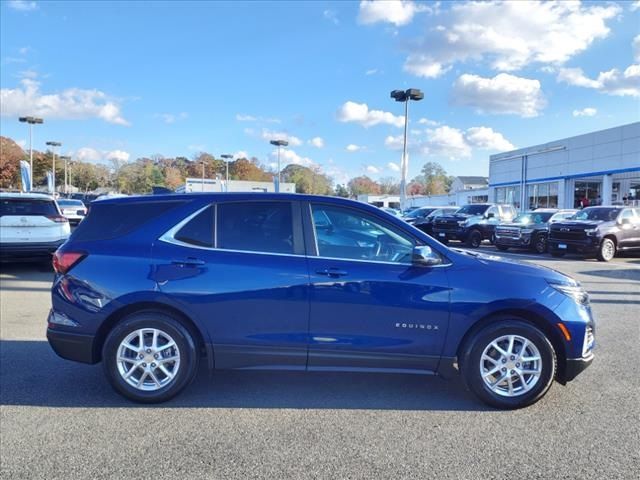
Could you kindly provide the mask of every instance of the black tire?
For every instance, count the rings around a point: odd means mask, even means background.
[[[526,407],[538,401],[546,394],[554,380],[557,368],[557,361],[555,352],[550,342],[542,332],[530,323],[519,319],[501,319],[485,327],[476,333],[465,345],[460,359],[462,376],[467,387],[483,402],[493,407],[501,409],[514,409]],[[529,390],[516,396],[503,396],[495,392],[486,384],[481,375],[481,357],[486,347],[493,341],[505,335],[516,335],[524,338],[533,344],[540,353],[541,363],[541,371],[537,381]]]
[[[614,241],[610,238],[606,238],[602,240],[599,250],[598,249],[597,258],[600,261],[607,262],[611,260],[615,257],[616,251],[616,245]]]
[[[552,250],[550,252],[552,257],[559,258],[564,257],[565,253],[560,251]]]
[[[496,248],[501,251],[506,251],[510,248],[509,247],[504,245],[499,244],[495,244]]]
[[[483,239],[482,234],[479,230],[475,229],[469,233],[469,234],[466,241],[466,245],[471,248],[479,248],[481,244]]]
[[[532,244],[532,248],[533,252],[539,254],[543,254],[547,252],[547,239],[545,234],[539,234],[534,237]]]
[[[159,403],[171,399],[192,382],[198,370],[199,360],[199,349],[192,335],[187,328],[175,318],[167,313],[152,311],[145,311],[128,316],[116,325],[108,335],[103,347],[102,358],[104,371],[114,390],[132,401],[143,403]],[[155,329],[163,331],[173,339],[179,351],[180,362],[177,373],[167,384],[156,390],[150,391],[143,391],[129,384],[119,372],[117,357],[120,344],[128,335],[135,331],[144,328]]]

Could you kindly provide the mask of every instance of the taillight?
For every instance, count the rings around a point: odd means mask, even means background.
[[[51,215],[46,217],[53,222],[60,223],[67,223],[68,221],[69,220],[65,217],[61,215]]]
[[[85,253],[75,252],[64,252],[56,251],[53,256],[52,264],[55,271],[60,274],[65,274],[74,266],[87,256]]]

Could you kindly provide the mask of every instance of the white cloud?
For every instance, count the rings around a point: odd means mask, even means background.
[[[238,151],[233,154],[233,159],[236,160],[241,158],[245,158],[246,159],[250,158],[248,153],[245,151],[241,151]]]
[[[366,168],[367,173],[373,174],[377,174],[380,173],[380,169],[372,165],[367,165]]]
[[[640,0],[635,0],[630,4],[629,8],[631,12],[632,11],[640,10]]]
[[[187,148],[188,150],[198,152],[203,152],[206,148],[206,146],[202,144],[191,144],[187,146]]]
[[[400,169],[399,165],[393,162],[389,162],[387,165],[388,168],[394,172],[399,172],[400,170]]]
[[[436,128],[427,130],[427,139],[423,147],[423,152],[426,154],[438,155],[447,157],[452,160],[459,158],[467,158],[471,156],[472,151],[470,146],[465,139],[463,132],[461,130],[444,125]]]
[[[254,131],[253,129],[248,128],[244,130],[245,134],[251,136],[256,137],[269,142],[272,140],[284,140],[288,142],[290,146],[295,147],[300,146],[304,143],[301,139],[286,132],[280,131],[274,131],[264,128],[259,132]]]
[[[627,96],[640,97],[640,64],[632,64],[623,71],[614,68],[608,71],[599,73],[597,79],[591,79],[585,75],[581,68],[573,68],[561,69],[558,75],[557,80],[575,86],[594,89],[609,95],[620,96]]]
[[[495,131],[489,127],[471,127],[466,132],[466,139],[469,144],[480,149],[496,151],[500,152],[514,150],[515,146],[510,142],[500,133]]]
[[[610,27],[606,24],[620,13],[621,9],[617,4],[601,4],[560,1],[487,1],[454,3],[448,11],[438,16],[439,26],[428,27],[423,36],[412,45],[404,66],[406,71],[415,75],[430,78],[438,77],[451,69],[455,63],[487,61],[494,70],[511,71],[520,69],[532,63],[560,65],[587,49],[594,41],[605,38],[610,34]]]
[[[358,21],[363,24],[372,24],[380,22],[386,22],[394,24],[396,26],[402,26],[411,22],[415,14],[421,12],[430,10],[428,6],[422,5],[410,0],[390,0],[380,1],[364,0],[360,2]]]
[[[547,103],[542,92],[540,82],[534,79],[528,79],[504,73],[501,73],[492,78],[486,78],[471,74],[464,74],[459,77],[454,84],[452,94],[453,100],[456,104],[469,106],[475,108],[478,112],[502,114],[513,114],[525,117],[536,117]]]
[[[345,147],[346,151],[351,152],[355,152],[359,151],[363,149],[363,147],[355,144],[350,144]]]
[[[130,153],[120,150],[112,150],[114,151],[106,152],[103,157],[107,160],[111,160],[116,161],[120,163],[124,163],[128,162],[130,157]]]
[[[439,122],[435,121],[425,118],[420,118],[418,122],[419,124],[424,125],[431,126],[435,126],[439,125]]]
[[[632,45],[633,53],[635,61],[640,62],[640,34],[633,38]]]
[[[280,153],[281,164],[282,168],[288,164],[294,164],[299,165],[308,166],[315,165],[312,159],[308,157],[304,157],[297,154],[294,150],[288,149],[283,149]],[[278,155],[278,151],[274,149],[271,153],[271,159],[277,159]]]
[[[278,124],[281,123],[280,119],[271,117],[263,117],[246,114],[236,114],[236,120],[242,122],[253,122],[274,123]]]
[[[82,147],[75,154],[71,153],[73,157],[83,162],[96,163],[116,162],[120,164],[128,162],[130,158],[130,154],[128,152],[120,150],[104,151],[106,150],[100,151],[90,147]]]
[[[167,124],[172,124],[176,122],[177,121],[186,119],[189,115],[185,112],[181,112],[177,114],[165,113],[156,114],[155,117],[158,118],[162,119],[163,122]]]
[[[354,122],[366,127],[374,126],[380,124],[387,124],[399,127],[404,126],[404,117],[393,115],[392,113],[379,110],[370,110],[366,103],[359,104],[351,101],[346,101],[340,108],[337,113],[337,118],[341,123]]]
[[[403,148],[404,143],[404,139],[403,135],[399,135],[393,136],[390,135],[385,138],[384,143],[387,148],[394,150],[399,150]],[[410,142],[413,137],[409,137]]]
[[[327,20],[331,22],[335,25],[339,25],[340,23],[339,18],[338,20],[337,11],[328,9],[323,11],[323,17]]]
[[[309,144],[317,148],[323,148],[325,145],[324,139],[323,139],[320,137],[314,137],[308,141]]]
[[[23,149],[25,149],[27,145],[27,143],[26,139],[18,139],[20,140],[16,140],[16,144],[22,148]]]
[[[369,76],[374,75],[378,73],[378,69],[374,69],[376,68],[372,69],[366,70],[365,75]]]
[[[99,90],[85,90],[77,88],[70,88],[54,94],[43,94],[40,90],[40,83],[30,78],[24,78],[20,81],[22,86],[14,89],[4,88],[0,89],[0,110],[2,116],[16,116],[28,114],[48,118],[77,119],[98,118],[110,123],[128,126],[129,122],[122,116],[120,106],[118,102]]]
[[[23,11],[24,12],[36,10],[39,7],[35,1],[19,0],[10,0],[7,4],[9,8],[19,11]]]
[[[592,117],[596,115],[597,113],[597,109],[592,107],[586,107],[580,110],[573,110],[573,116],[576,117]]]

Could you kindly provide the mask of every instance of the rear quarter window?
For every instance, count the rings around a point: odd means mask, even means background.
[[[55,203],[53,200],[40,199],[26,199],[4,199],[0,200],[0,216],[51,216],[58,215],[59,213]]]
[[[186,201],[149,201],[118,203],[102,203],[98,201],[90,205],[89,214],[80,224],[71,236],[74,241],[90,241],[110,239],[116,238],[127,234],[155,219],[167,212],[186,203]]]

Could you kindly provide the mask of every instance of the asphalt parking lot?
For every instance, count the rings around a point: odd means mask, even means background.
[[[52,273],[32,265],[5,264],[0,266],[0,478],[214,478],[235,479],[268,478],[502,479],[635,478],[640,468],[640,376],[638,372],[640,329],[640,256],[619,258],[608,264],[568,256],[564,259],[509,253],[504,255],[540,263],[576,277],[590,293],[597,321],[597,357],[591,367],[566,387],[556,384],[542,401],[522,411],[495,411],[477,402],[458,380],[446,381],[436,377],[248,372],[201,373],[194,384],[174,400],[159,406],[142,406],[130,403],[111,391],[100,366],[79,365],[59,359],[50,349],[44,337]]]

